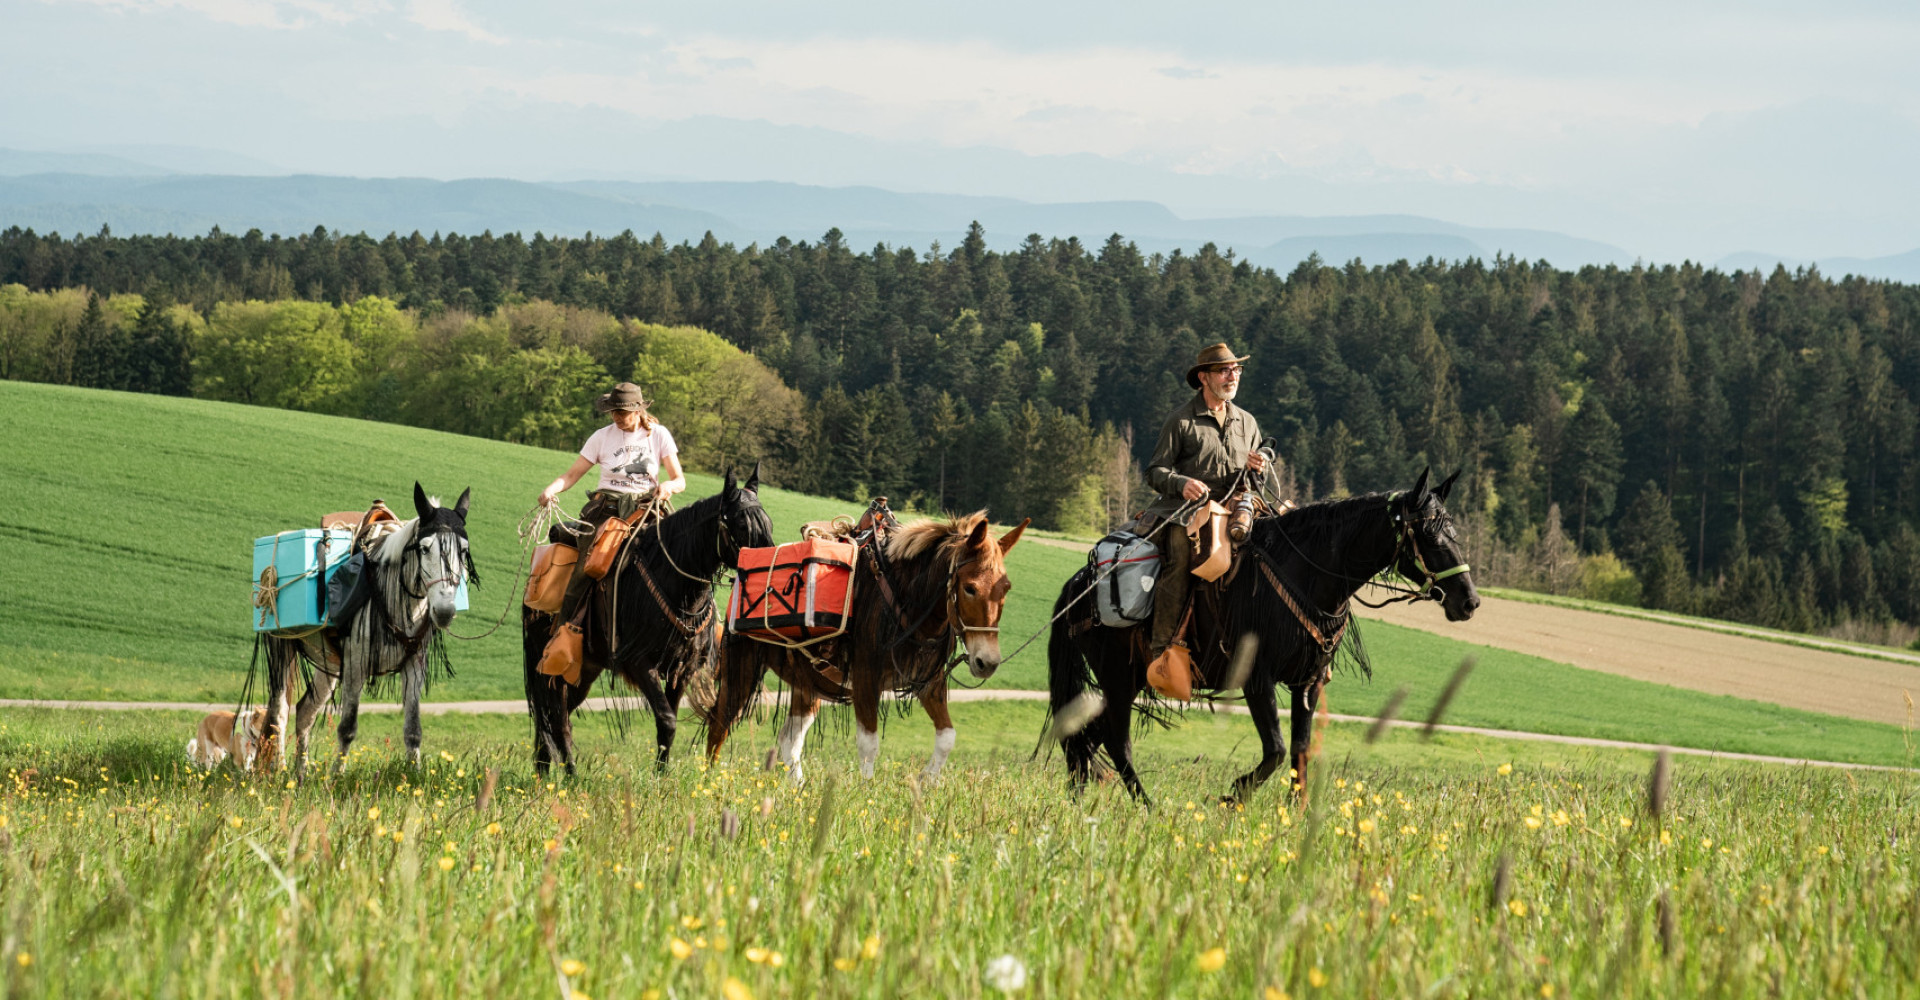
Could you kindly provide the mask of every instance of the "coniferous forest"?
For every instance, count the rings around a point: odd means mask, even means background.
[[[1406,486],[1422,467],[1464,471],[1452,504],[1481,581],[1883,642],[1912,643],[1920,616],[1920,492],[1914,461],[1920,381],[1920,288],[1802,271],[1724,273],[1694,265],[1566,270],[1516,260],[1330,265],[1312,259],[1285,275],[1253,267],[1210,245],[1191,255],[1143,255],[1118,234],[1099,247],[1032,236],[1016,252],[991,252],[977,226],[954,247],[853,249],[839,235],[756,248],[608,237],[360,235],[45,236],[14,228],[0,234],[0,377],[196,396],[344,414],[572,449],[596,423],[588,402],[607,382],[630,378],[646,386],[696,468],[765,459],[777,484],[856,500],[879,493],[930,508],[975,509],[1087,534],[1142,504],[1138,475],[1164,414],[1190,394],[1181,377],[1199,347],[1222,339],[1251,356],[1239,400],[1277,442],[1288,490],[1299,499]]]

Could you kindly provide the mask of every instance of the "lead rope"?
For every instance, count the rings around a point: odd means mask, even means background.
[[[499,617],[491,627],[477,635],[461,635],[448,629],[445,634],[457,640],[472,641],[488,637],[500,628],[520,595],[522,582],[530,572],[532,562],[540,539],[544,538],[551,526],[566,519],[565,512],[556,501],[542,505],[537,505],[524,515],[516,528],[524,558],[517,563],[514,585],[507,591],[505,604]]]

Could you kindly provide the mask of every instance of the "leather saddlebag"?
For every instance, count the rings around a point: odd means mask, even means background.
[[[1192,672],[1190,651],[1183,641],[1176,639],[1163,654],[1151,662],[1148,669],[1148,681],[1151,687],[1164,698],[1185,702],[1192,699]]]
[[[580,681],[583,658],[583,631],[570,623],[563,623],[556,629],[545,648],[536,669],[542,675],[562,677],[568,684],[577,686]]]
[[[579,556],[578,549],[567,545],[547,544],[536,547],[523,604],[532,609],[551,614],[556,613],[561,609],[567,585]]]
[[[616,516],[609,518],[602,524],[591,545],[584,569],[585,575],[593,579],[601,579],[610,571],[620,550],[633,530],[631,524]]]
[[[1220,578],[1231,567],[1232,549],[1227,533],[1228,509],[1217,502],[1209,500],[1206,506],[1192,515],[1187,528],[1192,545],[1191,574],[1201,580],[1211,582]]]

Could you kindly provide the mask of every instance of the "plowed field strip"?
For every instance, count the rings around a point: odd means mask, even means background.
[[[1363,616],[1464,641],[1532,655],[1584,668],[1687,689],[1779,704],[1805,710],[1903,726],[1911,722],[1909,692],[1920,692],[1920,667],[1689,627],[1588,611],[1488,597],[1471,621],[1452,624],[1426,606],[1391,605],[1380,610],[1361,609]]]

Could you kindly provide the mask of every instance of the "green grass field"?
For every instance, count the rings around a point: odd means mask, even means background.
[[[424,774],[399,768],[393,718],[368,718],[364,748],[340,778],[248,780],[224,766],[206,777],[182,769],[188,714],[0,710],[0,962],[10,995],[126,997],[802,997],[1001,996],[989,967],[1018,962],[1030,997],[1444,997],[1907,996],[1919,989],[1920,877],[1916,776],[1678,761],[1661,817],[1647,814],[1647,756],[1444,736],[1427,745],[1404,733],[1369,748],[1353,726],[1331,726],[1307,808],[1275,785],[1238,810],[1212,799],[1252,759],[1208,718],[1148,742],[1141,759],[1161,807],[1142,809],[1111,784],[1069,798],[1058,758],[1027,762],[1040,714],[1035,705],[958,705],[962,738],[944,783],[924,788],[912,777],[927,756],[924,727],[891,723],[879,775],[859,780],[849,739],[819,739],[803,790],[758,766],[770,727],[750,726],[713,770],[682,761],[656,776],[644,751],[588,726],[583,777],[559,787],[534,781],[515,740],[523,724],[498,716],[436,721]]]
[[[0,381],[0,662],[0,697],[222,702],[238,698],[252,647],[248,624],[252,538],[312,524],[327,511],[364,507],[376,495],[405,509],[414,479],[449,500],[467,485],[476,491],[470,532],[484,584],[455,631],[482,633],[507,606],[521,551],[514,529],[539,489],[571,461],[568,454],[411,428],[236,405]],[[1337,712],[1370,713],[1402,683],[1412,690],[1405,714],[1423,715],[1459,659],[1476,654],[1480,664],[1448,715],[1448,722],[1771,754],[1901,765],[1912,758],[1899,728],[1648,684],[1384,624],[1364,628],[1377,673],[1372,683],[1341,677],[1328,693]],[[432,689],[435,700],[508,699],[521,696],[517,615],[509,609],[507,623],[486,639],[452,644],[457,678]],[[1003,624],[1007,652],[1043,626],[1061,582],[1084,561],[1078,551],[1023,543],[1010,560],[1014,587]],[[796,537],[800,522],[857,512],[857,505],[768,489],[763,494],[780,539]],[[1044,688],[1044,639],[1002,668],[992,687]],[[695,496],[718,488],[715,476],[693,476]]]

